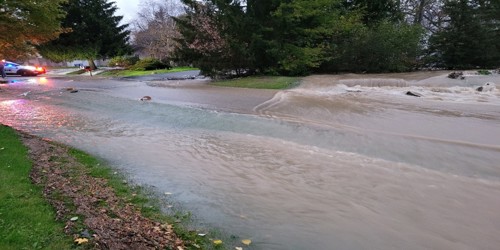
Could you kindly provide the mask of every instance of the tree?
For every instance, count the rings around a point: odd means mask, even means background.
[[[421,30],[418,26],[408,25],[403,22],[402,15],[398,1],[388,0],[367,1],[325,0],[249,0],[245,1],[213,0],[205,1],[183,0],[187,7],[185,15],[176,19],[182,36],[179,42],[178,57],[190,61],[211,75],[249,73],[295,75],[305,75],[313,72],[352,71],[401,71],[414,69],[420,48]]]
[[[91,68],[96,69],[94,59],[104,58],[131,53],[131,47],[127,44],[129,37],[128,24],[122,25],[119,24],[123,17],[114,15],[117,8],[114,2],[108,2],[108,0],[89,0],[85,1],[77,0],[70,0],[61,6],[67,12],[67,16],[62,20],[62,26],[72,31],[60,34],[58,38],[42,45],[38,47],[41,54],[45,57],[55,61],[59,61],[75,59],[87,59]]]
[[[22,59],[36,53],[34,46],[55,38],[64,31],[60,25],[60,19],[64,17],[64,11],[60,8],[60,4],[66,0],[44,0],[22,1],[14,1],[0,0],[0,58],[8,58],[12,60]]]
[[[132,32],[133,42],[137,50],[145,54],[149,57],[165,61],[172,59],[174,51],[177,46],[176,38],[177,40],[180,35],[177,28],[177,25],[173,17],[180,15],[182,12],[182,8],[177,1],[168,0],[170,1],[161,2],[149,1],[144,4],[144,6],[138,14],[139,18],[134,23],[134,31]]]
[[[459,69],[479,67],[486,68],[499,66],[500,62],[500,24],[499,5],[498,1],[468,0],[460,0],[458,1],[445,1],[443,10],[446,15],[447,19],[443,28],[431,37],[429,53],[432,59],[436,61],[441,66],[449,68]]]
[[[397,22],[401,21],[403,17],[400,7],[399,0],[344,0],[345,6],[350,10],[362,11],[362,19],[364,24],[369,25],[377,25],[380,21],[384,21]]]
[[[239,1],[215,0],[203,2],[192,0],[182,0],[186,7],[186,14],[175,19],[177,23],[182,36],[178,41],[179,45],[176,53],[179,60],[192,63],[201,69],[202,73],[214,77],[225,75],[241,75],[248,71],[251,67],[252,58],[249,52],[249,43],[248,38],[253,33],[249,29],[243,7]]]
[[[342,10],[340,1],[324,0],[297,0],[289,2],[282,2],[274,14],[276,21],[275,31],[277,34],[273,48],[268,51],[275,55],[279,66],[280,73],[295,75],[303,75],[311,72],[318,68],[329,56],[329,50],[334,33],[338,27],[342,26],[341,13]]]
[[[355,72],[396,72],[409,71],[417,68],[418,64],[417,59],[421,52],[421,46],[422,28],[416,25],[398,24],[391,23],[388,21],[383,21],[372,27],[356,25],[351,29],[347,29],[343,31],[335,38],[332,53],[332,59],[324,63],[325,71],[332,72],[344,71]]]
[[[444,2],[443,0],[403,0],[400,7],[405,16],[407,23],[417,24],[421,25],[429,34],[432,34],[443,28],[443,25],[445,20],[445,16],[442,10]]]

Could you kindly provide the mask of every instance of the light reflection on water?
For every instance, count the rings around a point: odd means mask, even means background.
[[[14,99],[0,95],[0,122],[72,145],[104,158],[128,173],[136,181],[151,184],[161,193],[172,192],[175,200],[192,211],[203,222],[244,238],[251,238],[255,249],[494,249],[499,245],[500,171],[497,163],[500,159],[498,109],[486,106],[477,106],[419,103],[412,99],[382,99],[368,95],[350,92],[336,98],[316,99],[300,93],[287,92],[256,109],[262,116],[236,114],[155,103],[145,103],[109,96],[100,92],[80,91],[77,96],[55,90],[34,88],[28,96]],[[27,90],[19,86],[15,96]]]

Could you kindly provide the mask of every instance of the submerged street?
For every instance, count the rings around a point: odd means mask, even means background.
[[[207,80],[109,79],[94,77],[9,77],[9,84],[0,85],[0,123],[84,150],[105,160],[128,176],[132,182],[152,187],[158,194],[172,193],[165,197],[166,203],[191,211],[199,227],[216,228],[225,233],[252,240],[252,249],[496,249],[500,242],[500,199],[500,91],[478,92],[474,88],[488,81],[499,83],[498,76],[470,76],[464,81],[447,79],[445,74],[432,74],[310,76],[298,88],[279,91],[214,87],[207,84]],[[408,90],[421,94],[420,98],[404,95]],[[145,95],[153,97],[151,101],[139,101]]]

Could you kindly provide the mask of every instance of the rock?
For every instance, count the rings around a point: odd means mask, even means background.
[[[411,96],[418,97],[422,97],[422,95],[418,93],[410,91],[408,91],[407,90],[406,95]]]
[[[480,92],[493,91],[496,87],[494,83],[490,82],[487,82],[481,86],[477,88],[476,87],[476,91]]]
[[[448,77],[448,78],[455,79],[459,78],[461,79],[465,79],[464,75],[463,77],[463,72],[453,72],[449,74]]]
[[[150,96],[144,96],[139,100],[144,101],[148,101],[152,99]]]

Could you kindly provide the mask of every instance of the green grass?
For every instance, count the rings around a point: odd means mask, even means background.
[[[132,185],[125,181],[126,177],[122,175],[87,153],[74,149],[70,149],[70,154],[79,162],[86,166],[91,176],[99,178],[104,178],[108,180],[108,185],[112,187],[117,195],[138,208],[144,216],[153,220],[174,225],[174,230],[177,235],[185,241],[186,249],[210,249],[224,249],[219,246],[214,246],[208,237],[222,236],[222,234],[210,229],[209,235],[203,237],[199,236],[197,230],[189,230],[189,224],[192,222],[191,213],[185,211],[173,210],[171,214],[164,213],[161,209],[162,204],[160,200],[152,191],[147,188],[136,185]]]
[[[217,81],[210,83],[215,86],[234,87],[246,88],[269,89],[284,89],[291,88],[298,85],[300,82],[300,78],[295,77],[273,76],[256,76],[252,77],[238,78],[234,79]]]
[[[6,250],[13,249],[69,249],[74,246],[71,237],[68,237],[63,231],[64,224],[55,221],[55,214],[54,210],[44,199],[40,188],[32,184],[29,175],[31,167],[31,163],[27,156],[27,150],[12,129],[0,124],[0,249]]]
[[[176,68],[168,69],[154,70],[148,71],[128,70],[112,70],[106,71],[98,75],[103,76],[124,77],[136,76],[140,76],[153,74],[170,73],[180,72],[192,70],[197,70],[197,68],[187,67],[174,67]]]

